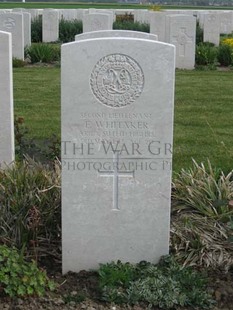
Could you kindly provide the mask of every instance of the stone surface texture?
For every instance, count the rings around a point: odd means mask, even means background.
[[[12,49],[13,57],[24,60],[24,26],[23,15],[20,13],[7,13],[3,14],[0,14],[0,31],[12,33]]]
[[[194,69],[195,63],[196,36],[196,18],[190,15],[171,15],[166,17],[166,29],[167,29],[166,33],[167,37],[166,41],[176,46],[176,68],[183,69]]]
[[[2,169],[6,165],[8,165],[13,162],[15,157],[14,153],[14,127],[13,104],[13,93],[12,70],[12,37],[11,33],[4,32],[0,31],[0,87],[1,98],[0,103],[0,166]]]
[[[54,42],[58,40],[59,34],[59,13],[57,10],[51,9],[45,9],[43,10],[42,21],[42,38],[43,42]]]
[[[61,75],[62,121],[62,236],[63,272],[96,269],[99,264],[118,260],[135,263],[142,260],[157,262],[161,256],[167,254],[169,249],[170,209],[171,185],[171,164],[172,156],[174,88],[175,56],[175,46],[145,39],[116,37],[114,38],[100,38],[73,42],[62,46]]]
[[[89,39],[105,37],[126,37],[137,38],[153,40],[158,40],[158,36],[156,35],[151,34],[142,32],[135,31],[115,30],[109,30],[105,31],[94,31],[81,34],[75,36],[75,41],[77,41]]]

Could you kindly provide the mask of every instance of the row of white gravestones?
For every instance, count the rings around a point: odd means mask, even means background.
[[[193,69],[195,65],[195,55],[196,33],[196,18],[191,15],[168,15],[162,12],[152,12],[150,15],[150,32],[158,35],[158,40],[164,42],[174,44],[176,47],[176,67],[182,69]]]
[[[83,32],[88,32],[98,30],[111,30],[112,28],[114,16],[113,17],[113,12],[105,10],[99,10],[97,13],[95,9],[89,10],[84,11],[82,17],[80,14],[80,18],[83,22]],[[53,42],[58,40],[59,34],[59,21],[61,17],[65,19],[66,15],[64,10],[60,14],[58,10],[51,9],[43,10],[42,34],[42,38],[43,42]],[[73,10],[68,12],[69,16],[78,18],[77,13]]]
[[[38,10],[36,10],[30,9],[32,10],[28,10],[21,8],[14,8],[10,13],[20,13],[23,15],[23,19],[24,37],[24,46],[30,46],[31,44],[31,24],[32,16],[34,17],[35,15],[31,15]]]
[[[14,161],[14,127],[13,104],[13,93],[12,70],[12,37],[11,33],[4,32],[0,31],[0,87],[1,100],[0,101],[0,167],[4,168],[5,164],[8,165]]]
[[[24,60],[24,48],[31,45],[31,16],[29,13],[25,12],[20,12],[16,13],[6,13],[0,14],[0,31],[8,32],[12,34],[12,49],[13,57]]]
[[[167,254],[169,249],[169,234],[172,148],[174,91],[175,57],[175,46],[156,41],[152,35],[140,34],[140,38],[130,37],[129,32],[122,31],[120,36],[110,36],[96,31],[96,37],[90,39],[90,33],[80,35],[80,39],[62,46],[61,59],[62,138],[62,230],[63,272],[97,268],[99,264],[118,260],[135,263],[143,260],[157,262],[161,256]]]

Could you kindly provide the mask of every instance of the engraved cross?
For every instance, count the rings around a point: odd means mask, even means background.
[[[187,43],[191,43],[193,40],[193,38],[188,36],[186,32],[186,28],[180,28],[179,34],[178,35],[173,37],[173,40],[174,42],[179,44],[179,56],[185,56],[185,47]]]
[[[113,170],[109,171],[99,171],[100,176],[105,177],[113,177],[113,210],[120,210],[119,205],[119,178],[122,177],[133,177],[134,179],[134,171],[119,171],[118,167],[119,163],[119,152],[115,152],[113,155]]]

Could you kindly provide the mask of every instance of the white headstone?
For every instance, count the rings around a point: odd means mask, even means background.
[[[143,32],[134,31],[116,30],[107,30],[105,31],[96,31],[88,32],[81,34],[75,36],[75,41],[97,38],[106,37],[125,37],[138,38],[152,40],[158,41],[158,37],[155,35]]]
[[[11,33],[3,32],[0,31],[0,87],[1,100],[0,101],[0,167],[3,168],[5,164],[8,165],[13,162],[15,157],[14,144],[14,126],[13,103],[13,93],[12,70],[12,37]]]
[[[83,18],[83,32],[88,32],[100,30],[110,30],[112,29],[113,21],[113,16],[109,15],[111,14],[99,13],[92,13],[90,14],[85,14]]]
[[[31,14],[26,12],[22,12],[24,21],[24,44],[25,48],[27,45],[28,47],[31,46]]]
[[[167,42],[168,42],[176,46],[176,68],[183,69],[194,69],[195,63],[195,59],[196,37],[196,18],[190,15],[172,15],[166,17],[167,23],[166,22],[167,34]]]
[[[75,9],[64,9],[59,11],[60,17],[60,19],[68,20],[69,21],[75,20],[77,17],[77,10]]]
[[[83,18],[86,13],[88,10],[86,9],[77,9],[76,12],[76,19],[79,20],[83,21]]]
[[[27,9],[23,12],[26,12],[30,14],[31,15],[31,19],[32,21],[36,18],[38,17],[39,13],[38,9]]]
[[[20,13],[6,13],[4,14],[0,14],[0,31],[9,32],[12,34],[12,49],[13,57],[24,60],[24,24],[23,15]]]
[[[204,42],[209,42],[214,44],[217,46],[219,45],[220,39],[220,18],[219,14],[215,13],[208,14],[208,13],[204,15]]]
[[[230,10],[229,12],[225,12],[219,13],[220,15],[220,33],[223,34],[231,34],[233,30],[233,14]]]
[[[134,13],[134,20],[135,22],[144,23],[148,23],[149,25],[150,21],[150,14],[148,10],[135,10]]]
[[[171,150],[173,130],[173,113],[175,58],[175,46],[145,39],[116,37],[114,38],[100,38],[73,42],[62,45],[61,74],[62,130],[62,226],[63,272],[97,268],[99,264],[118,260],[135,263],[142,260],[157,262],[161,256],[169,252],[169,235],[171,183]]]
[[[59,14],[58,10],[50,9],[44,9],[42,17],[42,41],[45,42],[54,42],[58,40],[59,36]]]
[[[158,36],[158,40],[164,42],[166,41],[166,14],[162,12],[150,12],[150,33],[154,34]]]

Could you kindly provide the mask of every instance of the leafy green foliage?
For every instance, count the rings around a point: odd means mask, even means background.
[[[113,29],[116,30],[126,30],[139,31],[148,33],[150,32],[150,28],[149,24],[136,22],[125,20],[123,21],[115,21],[113,24]]]
[[[196,46],[196,57],[195,55],[196,61],[196,65],[211,65],[215,64],[217,55],[217,49],[213,44],[206,42],[202,43],[200,43],[200,44]]]
[[[162,259],[158,265],[154,265],[146,262],[142,262],[136,265],[132,265],[128,263],[124,264],[120,262],[102,265],[101,265],[99,270],[100,282],[100,286],[103,300],[110,302],[135,304],[139,302],[144,302],[152,306],[158,306],[164,309],[170,309],[176,306],[183,306],[202,307],[202,309],[210,308],[213,302],[210,296],[206,291],[206,279],[202,276],[190,268],[183,268],[171,257],[167,256]]]
[[[128,286],[130,281],[131,281],[135,278],[137,271],[136,267],[128,263],[123,264],[121,261],[117,261],[117,263],[113,263],[101,264],[100,266],[99,273],[101,281],[100,282],[101,287],[103,287],[107,285],[112,286],[116,286],[121,285],[119,286],[127,287]]]
[[[199,22],[197,22],[196,31],[196,44],[199,45],[201,43],[203,43],[203,30],[200,26]]]
[[[186,266],[198,266],[203,268],[210,267],[213,269],[219,268],[227,272],[233,264],[233,241],[232,243],[233,228],[232,221],[225,223],[220,222],[217,220],[200,214],[196,214],[190,211],[182,210],[182,206],[177,206],[178,212],[173,217],[171,223],[171,235],[170,239],[172,252],[175,256],[178,262]]]
[[[209,161],[207,167],[203,163],[199,165],[193,159],[193,167],[187,170],[183,169],[174,179],[172,195],[173,201],[173,210],[174,214],[171,227],[171,243],[173,252],[176,256],[177,260],[185,265],[196,265],[204,267],[219,268],[227,270],[233,265],[233,244],[231,238],[233,231],[232,227],[233,217],[233,211],[230,202],[233,198],[233,171],[226,175],[219,169],[213,168]]]
[[[26,157],[22,162],[18,162],[8,169],[0,170],[0,241],[11,244],[20,249],[25,247],[29,254],[33,255],[35,259],[43,254],[60,255],[57,251],[57,244],[60,240],[60,207],[61,203],[60,190],[60,165],[55,162],[53,167],[46,166],[36,162]]]
[[[233,171],[226,175],[218,169],[214,169],[209,161],[207,168],[203,163],[199,165],[193,160],[193,168],[186,170],[182,169],[181,171],[174,180],[174,185],[173,198],[181,204],[183,205],[183,208],[189,209],[202,215],[217,219],[224,222],[229,221],[233,215],[233,210],[231,210],[228,203],[233,197]]]
[[[70,21],[62,19],[61,20],[59,24],[59,40],[63,43],[70,42],[75,40],[75,35],[79,34],[83,32],[83,28],[82,21],[78,20],[75,19],[75,20]]]
[[[30,59],[31,63],[36,63],[40,62],[47,63],[55,62],[60,60],[60,46],[56,44],[39,43],[35,43],[26,49],[26,54],[29,59]]]
[[[10,248],[5,245],[0,245],[0,288],[4,290],[5,294],[9,295],[11,297],[22,296],[35,295],[42,296],[45,292],[46,288],[53,290],[55,287],[55,283],[49,280],[45,272],[46,271],[39,270],[35,262],[27,262],[19,255],[18,251],[14,248]]]
[[[220,65],[224,66],[228,66],[233,65],[233,47],[230,47],[232,46],[225,44],[223,44],[218,47],[218,51],[217,58]]]
[[[31,39],[33,43],[37,43],[42,42],[42,17],[40,14],[39,16],[33,19],[32,18],[31,25]]]

